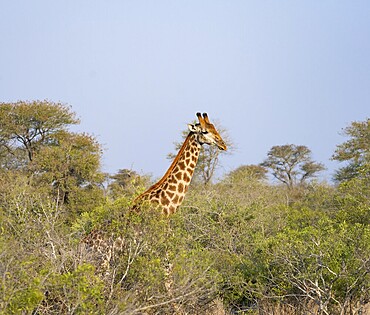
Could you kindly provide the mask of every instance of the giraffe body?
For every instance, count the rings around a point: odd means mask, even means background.
[[[202,114],[196,113],[200,123],[194,124],[189,124],[189,133],[173,162],[162,178],[134,200],[133,210],[139,211],[141,206],[147,202],[158,206],[162,208],[162,212],[167,215],[173,214],[183,201],[194,173],[201,149],[203,144],[215,145],[221,150],[226,150],[226,145],[213,125],[209,121],[206,113]],[[111,261],[118,252],[122,252],[125,248],[126,244],[123,238],[112,235],[108,235],[104,230],[95,230],[85,237],[82,241],[98,259],[101,269],[108,271]]]
[[[82,244],[91,256],[90,258],[96,261],[98,267],[97,270],[103,273],[107,273],[110,268],[110,263],[114,257],[116,252],[117,253],[121,252],[124,248],[125,244],[123,239],[119,235],[118,237],[112,233],[109,236],[105,231],[99,230],[93,230],[82,240]]]

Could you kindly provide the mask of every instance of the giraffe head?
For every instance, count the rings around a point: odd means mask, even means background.
[[[219,149],[224,150],[228,149],[225,143],[216,129],[213,124],[209,121],[207,113],[203,113],[203,117],[200,113],[196,113],[197,117],[198,117],[199,123],[195,124],[188,124],[189,130],[197,135],[197,139],[200,144],[216,145]]]

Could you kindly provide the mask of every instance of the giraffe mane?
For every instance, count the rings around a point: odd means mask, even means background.
[[[143,195],[147,192],[157,188],[161,185],[162,185],[168,176],[173,170],[185,149],[190,140],[191,136],[195,133],[191,132],[190,132],[185,140],[178,153],[172,162],[170,166],[160,180],[148,188],[143,194],[138,196],[134,201],[134,203]]]

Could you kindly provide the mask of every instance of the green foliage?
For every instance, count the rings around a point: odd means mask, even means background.
[[[104,286],[102,281],[95,273],[95,269],[92,265],[86,264],[81,264],[74,270],[60,274],[60,273],[48,275],[48,278],[45,284],[45,298],[40,308],[41,308],[48,313],[57,314],[72,314],[101,314],[104,300],[103,297]]]
[[[286,229],[277,235],[274,239],[270,239],[269,252],[270,260],[268,276],[268,282],[275,284],[271,289],[276,296],[301,296],[307,298],[321,309],[331,314],[336,313],[338,309],[345,309],[345,305],[353,298],[357,299],[361,298],[361,290],[369,287],[368,266],[369,255],[364,253],[364,243],[369,242],[368,235],[368,228],[350,226],[345,223],[337,223],[323,214],[319,220],[315,216],[316,223],[312,224],[312,215],[309,213],[307,225],[296,230],[295,219],[293,228],[288,225]]]
[[[78,121],[75,117],[74,113],[70,112],[70,108],[63,104],[46,101],[35,101],[29,102],[19,101],[15,103],[0,103],[0,141],[2,148],[1,153],[9,158],[2,160],[2,164],[6,166],[10,166],[12,161],[20,166],[27,160],[32,162],[34,154],[41,145],[46,145],[53,141],[55,134],[66,129],[70,125],[78,123]]]
[[[69,126],[79,122],[69,107],[63,104],[46,101],[25,102],[21,101],[15,103],[2,103],[0,107],[0,162],[3,167],[1,172],[4,177],[3,185],[0,190],[4,189],[9,191],[6,180],[17,177],[18,179],[23,178],[21,186],[26,191],[36,190],[36,195],[52,196],[57,202],[56,207],[63,207],[65,211],[69,211],[74,215],[82,212],[87,208],[93,208],[103,200],[103,192],[101,188],[104,178],[100,170],[101,146],[91,135],[72,133],[67,130]],[[10,185],[12,186],[15,181],[10,180]],[[23,194],[17,188],[19,194]]]
[[[0,203],[0,314],[198,314],[311,314],[357,314],[365,311],[365,303],[370,299],[370,192],[368,163],[362,163],[357,175],[335,186],[314,182],[302,186],[295,194],[281,185],[271,185],[265,177],[265,169],[260,166],[250,165],[242,166],[228,174],[218,183],[205,185],[194,182],[178,212],[167,218],[155,208],[144,207],[139,214],[131,210],[133,197],[141,192],[147,183],[144,178],[121,171],[111,177],[112,181],[107,190],[102,186],[103,176],[100,170],[101,148],[93,137],[69,132],[65,127],[76,121],[69,108],[49,102],[41,106],[38,102],[20,104],[2,104],[2,118],[5,122],[1,137]],[[30,123],[36,136],[31,139],[31,160],[25,146],[10,139],[12,124],[8,115],[25,125],[34,121],[29,118],[34,109],[35,121],[44,121],[39,129]],[[113,249],[111,260],[107,266],[102,265],[102,256],[81,244],[82,239],[99,229],[107,247]],[[49,109],[44,116],[37,112],[43,106]],[[60,117],[52,118],[52,113],[65,113]]]
[[[258,165],[242,165],[228,174],[227,179],[232,182],[241,183],[246,182],[248,179],[253,180],[253,179],[260,180],[267,180],[267,176],[266,175],[268,171],[262,166]]]
[[[150,176],[141,176],[134,171],[126,169],[121,169],[115,174],[109,177],[112,180],[108,186],[108,192],[110,197],[114,199],[122,196],[126,196],[131,198],[141,189],[149,186],[150,180]]]
[[[28,170],[38,175],[33,177],[34,185],[48,185],[52,193],[57,199],[74,213],[79,213],[83,211],[86,204],[90,204],[90,209],[98,205],[103,200],[103,193],[101,187],[104,180],[104,176],[100,171],[100,164],[101,150],[100,146],[93,137],[85,134],[81,134],[67,133],[63,132],[58,134],[53,145],[45,146],[38,151]]]
[[[369,118],[362,122],[352,122],[351,125],[344,129],[344,134],[349,137],[349,140],[337,146],[337,148],[332,158],[335,160],[342,162],[347,162],[347,165],[339,169],[334,178],[339,182],[341,182],[352,179],[356,177],[365,177],[369,178],[370,150],[370,120]]]
[[[368,178],[364,177],[356,177],[348,181],[341,183],[338,188],[338,195],[336,199],[338,203],[339,211],[339,216],[345,221],[353,223],[368,224],[370,221],[370,182]]]
[[[0,289],[0,314],[24,314],[24,312],[30,313],[41,302],[43,298],[42,286],[41,285],[42,279],[35,270],[38,263],[36,257],[22,255],[22,257],[16,256],[13,251],[18,246],[17,242],[11,239],[5,239],[4,237],[0,237],[0,246],[1,250],[0,263],[0,274],[2,275],[2,279]]]

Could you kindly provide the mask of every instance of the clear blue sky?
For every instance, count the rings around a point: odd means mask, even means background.
[[[231,0],[135,1],[114,0],[108,1],[77,0],[59,1],[39,1],[1,0],[0,5],[0,101],[47,99],[70,104],[82,121],[78,129],[95,135],[104,147],[103,169],[112,173],[121,168],[131,168],[139,172],[161,176],[169,165],[166,155],[173,150],[173,141],[179,141],[181,132],[195,117],[196,111],[207,111],[212,120],[217,119],[228,131],[238,148],[233,155],[222,159],[224,173],[244,164],[256,164],[262,162],[271,146],[291,143],[308,146],[312,150],[314,159],[325,164],[329,170],[323,175],[328,178],[338,165],[329,160],[337,145],[346,139],[339,132],[353,120],[364,121],[370,114],[370,1],[313,0],[305,1],[235,1]]]

